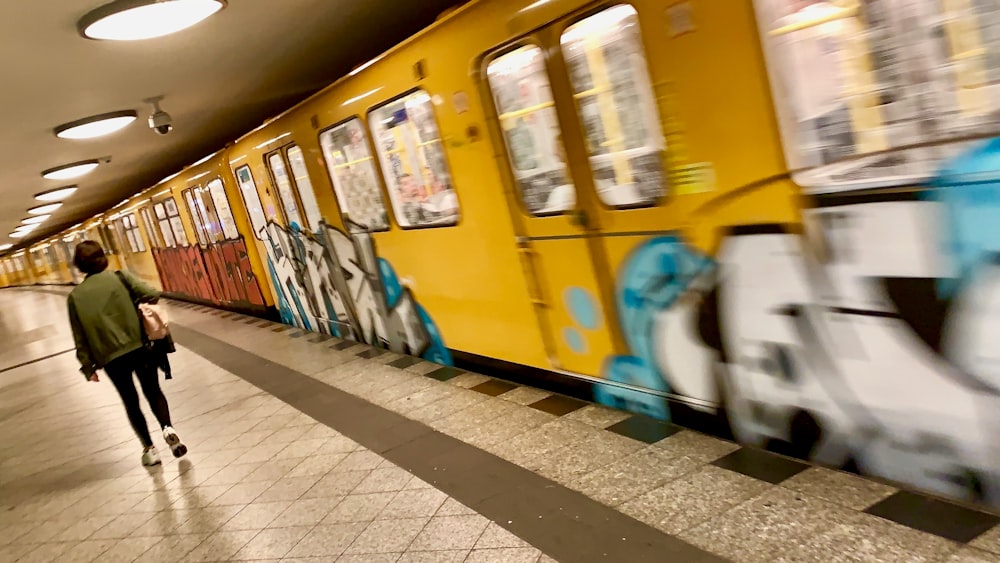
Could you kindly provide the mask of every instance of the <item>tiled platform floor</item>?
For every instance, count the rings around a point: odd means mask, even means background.
[[[177,426],[193,453],[150,473],[139,466],[135,441],[111,385],[84,383],[70,353],[7,369],[70,348],[62,297],[51,292],[0,290],[0,341],[18,341],[18,347],[0,350],[0,561],[178,561],[312,558],[317,561],[928,561],[1000,561],[1000,529],[995,516],[942,503],[854,476],[813,467],[667,425],[541,391],[244,317],[188,305],[170,307],[181,351],[172,357],[176,378],[164,384]]]

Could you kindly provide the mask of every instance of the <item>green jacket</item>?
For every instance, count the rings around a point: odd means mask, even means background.
[[[121,281],[115,272],[107,270],[87,277],[68,296],[69,315],[77,353],[84,374],[89,376],[112,361],[143,346],[140,320],[128,289]],[[132,292],[142,299],[154,299],[159,297],[159,293],[127,272],[122,272]]]

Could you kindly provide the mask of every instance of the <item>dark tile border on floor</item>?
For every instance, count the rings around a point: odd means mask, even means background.
[[[308,340],[310,343],[321,344],[329,341],[333,339],[334,337],[325,334],[319,333],[314,333],[314,336]]]
[[[412,356],[404,356],[393,361],[388,364],[387,365],[401,369],[405,369],[423,361],[423,359]]]
[[[865,512],[909,527],[961,543],[967,543],[1000,523],[1000,517],[980,511],[970,509],[914,492],[901,491],[868,508]]]
[[[466,372],[448,366],[443,366],[426,374],[426,377],[437,380],[438,381],[445,382],[455,378]]]
[[[671,424],[642,415],[634,415],[624,420],[608,427],[606,430],[649,444],[656,443],[681,431],[682,429]]]
[[[329,348],[339,351],[343,351],[355,346],[359,343],[353,341],[345,340],[331,346]]]
[[[352,439],[403,468],[557,559],[576,562],[647,561],[722,562],[720,558],[646,525],[566,487],[396,413],[380,407],[300,373],[194,330],[174,324],[174,332],[179,344]]]
[[[537,410],[561,417],[583,408],[589,404],[589,403],[576,399],[560,395],[553,395],[530,404],[528,406]]]
[[[471,387],[471,390],[493,397],[496,397],[512,390],[518,387],[517,385],[504,381],[495,379],[491,379],[488,381]]]
[[[356,354],[359,357],[365,359],[374,359],[387,353],[387,351],[381,349],[375,348],[369,348]]]
[[[714,466],[736,472],[763,481],[776,485],[809,468],[808,464],[755,448],[744,447],[711,463]]]

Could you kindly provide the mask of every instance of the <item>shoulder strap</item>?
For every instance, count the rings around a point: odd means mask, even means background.
[[[136,303],[136,297],[133,291],[131,286],[123,272],[119,270],[119,271],[114,272],[120,281],[127,291],[133,303]]]

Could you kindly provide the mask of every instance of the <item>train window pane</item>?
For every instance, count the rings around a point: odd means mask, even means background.
[[[119,225],[119,227],[124,229],[126,235],[125,237],[128,244],[129,251],[132,253],[138,252],[133,236],[131,232],[126,225]],[[121,222],[125,221],[123,219]]]
[[[295,185],[310,228],[317,231],[322,221],[322,216],[305,162],[302,150],[297,146],[292,146],[287,151],[288,162],[294,176]]]
[[[208,239],[209,243],[220,242],[225,238],[222,231],[220,219],[212,196],[207,188],[197,187],[193,189],[195,201],[198,208],[198,216],[202,219],[205,234]]]
[[[356,118],[346,123],[321,133],[320,140],[334,189],[342,214],[345,226],[352,232],[386,231],[389,226],[386,208],[377,176],[374,159],[370,151],[365,132],[360,120]]]
[[[163,244],[157,229],[153,221],[148,207],[144,207],[140,209],[140,214],[145,231],[151,247],[156,248],[161,248]]]
[[[131,233],[131,237],[134,242],[134,246],[135,250],[132,252],[146,252],[145,244],[139,229],[137,220],[135,214],[130,214],[125,217],[123,221],[126,227],[127,231]]]
[[[432,99],[425,91],[416,91],[371,112],[369,119],[384,175],[397,220],[402,227],[434,227],[455,225],[459,218],[459,204],[445,156],[440,134],[434,118]]]
[[[155,203],[153,209],[158,222],[157,224],[165,246],[170,247],[174,247],[178,245],[174,237],[171,229],[170,222],[166,214],[164,203]]]
[[[207,184],[207,189],[214,204],[216,212],[219,218],[223,235],[225,239],[234,240],[239,238],[239,232],[236,225],[235,218],[228,200],[223,183],[220,179],[215,179]]]
[[[799,183],[823,191],[907,184],[924,181],[933,175],[942,160],[962,149],[958,141],[1000,133],[1000,8],[995,0],[868,0],[864,2],[836,2],[820,0],[755,0],[787,157]]]
[[[194,200],[191,188],[183,192],[184,197],[187,204],[190,216],[195,227],[196,235],[200,245],[204,246],[207,245],[208,241],[203,224],[203,219],[199,216],[200,211]]]
[[[256,238],[261,239],[263,231],[265,230],[267,220],[263,210],[263,206],[249,166],[244,165],[234,171],[244,203],[249,215],[250,222]]]
[[[278,153],[273,153],[268,158],[268,163],[276,184],[280,199],[288,225],[303,228],[303,223],[302,218],[299,212],[298,205],[282,156]]]
[[[183,222],[180,217],[179,210],[173,197],[171,197],[163,201],[170,228],[177,245],[186,245],[190,244],[186,231],[184,229]]]
[[[510,160],[522,200],[530,213],[536,215],[559,214],[575,207],[575,189],[569,177],[543,52],[537,46],[524,46],[494,59],[487,67],[487,74],[496,105]]]
[[[606,205],[623,208],[654,205],[666,192],[665,143],[642,45],[637,12],[630,5],[617,5],[584,19],[569,27],[562,35],[561,42],[579,112],[586,134],[587,147],[598,195]]]

